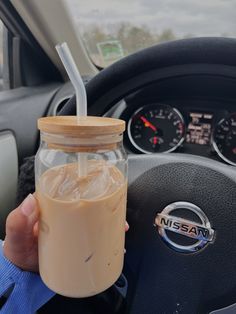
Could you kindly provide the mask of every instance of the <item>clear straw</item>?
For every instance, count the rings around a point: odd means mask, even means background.
[[[76,93],[76,104],[77,116],[87,116],[87,97],[85,87],[78,69],[72,56],[68,46],[67,43],[64,43],[56,45],[56,49],[66,70],[69,77],[75,89]]]
[[[77,117],[80,117],[87,116],[87,97],[85,87],[82,80],[81,76],[69,49],[68,45],[64,41],[64,43],[56,45],[56,49],[63,64],[72,83],[75,89],[76,93],[76,111]],[[79,153],[78,155],[79,169],[79,176],[86,176],[87,174],[87,157],[85,153]]]

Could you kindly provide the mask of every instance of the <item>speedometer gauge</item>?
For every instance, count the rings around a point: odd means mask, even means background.
[[[170,152],[175,150],[184,140],[185,128],[184,121],[182,116],[179,111],[172,107],[167,105],[157,104],[152,104],[138,109],[133,115],[130,119],[128,123],[128,135],[131,142],[138,151],[145,153]]]
[[[236,166],[236,113],[234,113],[229,116],[228,117],[221,120],[216,127],[213,136],[213,146],[218,155],[225,161],[230,164]]]

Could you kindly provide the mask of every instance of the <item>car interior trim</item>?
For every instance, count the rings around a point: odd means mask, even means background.
[[[64,2],[60,0],[50,0],[52,1],[43,0],[39,1],[35,0],[28,1],[20,0],[11,0],[11,2],[15,8],[24,19],[25,22],[46,53],[59,70],[63,76],[67,79],[66,73],[64,68],[55,49],[54,48],[57,43],[67,42],[77,65],[82,75],[95,75],[98,71],[89,58],[82,43],[71,19],[70,15],[67,11]],[[44,21],[42,25],[42,20]]]
[[[14,196],[16,197],[17,184],[18,176],[18,156],[16,142],[14,135],[11,131],[2,131],[0,134],[0,152],[1,150],[0,159],[1,170],[0,183],[1,188],[0,191],[0,201],[1,199],[0,208],[0,215],[1,221],[5,220],[8,213],[10,209],[14,208],[15,200]]]

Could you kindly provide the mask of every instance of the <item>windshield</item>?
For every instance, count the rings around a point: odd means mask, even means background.
[[[236,0],[132,0],[101,0],[97,1],[91,0],[67,0],[71,13],[89,54],[94,63],[101,67],[105,67],[123,57],[141,49],[154,45],[158,43],[178,39],[205,36],[213,36],[236,37],[236,21],[235,17],[236,7]]]

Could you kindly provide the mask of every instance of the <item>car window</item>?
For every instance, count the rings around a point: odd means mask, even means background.
[[[176,39],[206,36],[213,36],[236,37],[235,0],[131,0],[102,0],[98,1],[90,0],[66,0],[76,26],[80,33],[89,54],[94,63],[102,67],[104,67],[123,57],[141,49],[148,47],[155,44]]]
[[[3,90],[3,24],[1,20],[0,21],[0,91]]]

